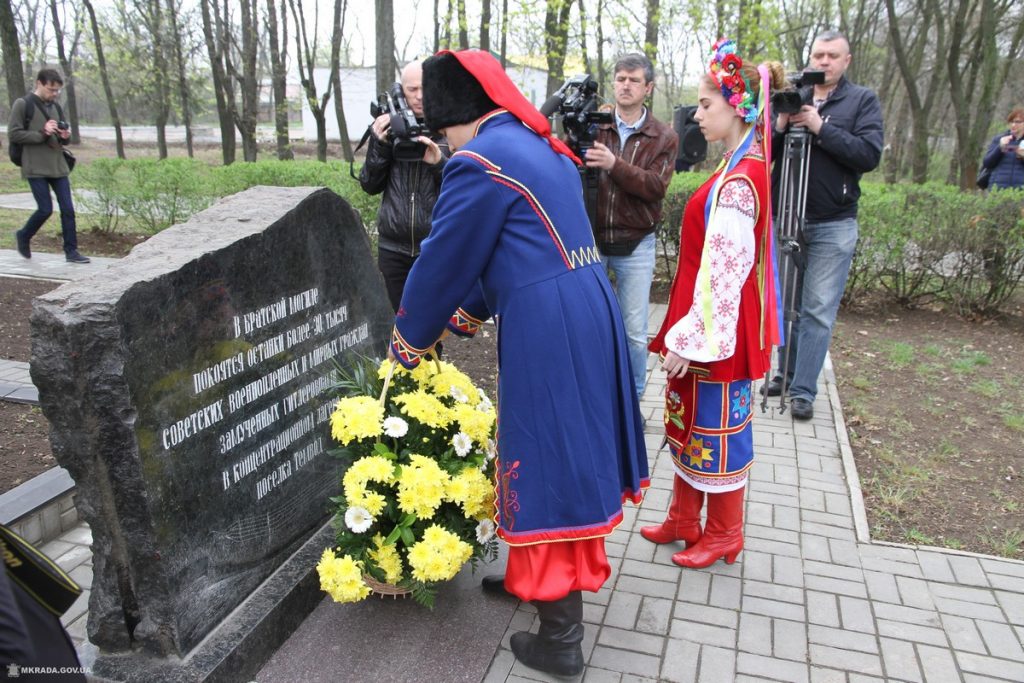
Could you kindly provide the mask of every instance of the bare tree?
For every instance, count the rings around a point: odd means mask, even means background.
[[[397,65],[395,57],[395,42],[393,4],[392,0],[374,0],[375,4],[376,38],[376,70],[377,92],[382,93],[388,90],[395,80],[397,69]]]
[[[186,73],[186,66],[183,51],[183,37],[179,28],[177,17],[182,8],[179,2],[176,6],[174,0],[167,0],[167,11],[171,27],[172,47],[177,68],[178,92],[182,116],[182,120],[185,131],[187,153],[190,159],[194,156],[192,123],[191,118],[191,99],[190,90]]]
[[[234,121],[242,139],[244,161],[255,162],[258,151],[256,134],[258,107],[259,79],[257,69],[257,56],[259,33],[259,27],[257,0],[236,0],[240,8],[240,21],[241,45],[237,46],[237,41],[232,40],[235,50],[227,53],[225,63],[227,74],[237,83],[242,105],[240,114],[236,108]],[[232,52],[237,52],[237,58],[241,65],[239,70]]]
[[[233,86],[226,73],[225,62],[228,42],[225,36],[225,22],[221,17],[221,10],[216,0],[200,0],[204,37],[207,45],[221,135],[222,153],[224,164],[229,165],[234,162],[236,150],[235,113],[236,106]]]
[[[101,35],[93,6],[91,0],[82,0],[88,13],[92,32],[97,63],[111,119],[115,132],[115,142],[117,155],[121,160],[126,158],[121,124],[112,88],[102,45]]]
[[[170,113],[170,100],[169,95],[166,41],[164,21],[164,11],[160,0],[133,0],[135,10],[148,34],[150,51],[149,78],[153,94],[152,99],[157,138],[159,159],[168,157],[166,133],[166,127]]]
[[[344,25],[347,8],[347,0],[334,0],[334,15],[331,48],[331,62],[330,71],[334,94],[334,102],[340,140],[344,159],[350,162],[354,160],[354,155],[347,128],[347,124],[343,105],[342,88],[340,74],[340,50],[342,39],[344,35]]]
[[[46,0],[21,0],[13,13],[21,48],[23,62],[19,60],[19,66],[23,67],[25,81],[30,84],[34,82],[34,76],[38,70],[47,66],[48,43],[51,36],[48,4]]]
[[[61,14],[58,10],[57,0],[50,0],[50,9],[58,54],[58,58],[65,79],[64,88],[66,95],[67,114],[69,120],[71,133],[70,142],[77,145],[81,140],[80,136],[73,61],[76,54],[81,36],[77,14],[72,19],[71,24],[74,28],[70,50],[65,49],[66,33],[64,29],[68,24],[61,22]],[[61,9],[66,9],[65,2],[61,0]]]
[[[645,33],[643,49],[644,53],[652,63],[657,63],[658,47],[658,41],[660,22],[660,0],[646,0],[646,5],[647,15],[645,25]]]
[[[0,41],[2,47],[4,70],[9,102],[25,96],[27,91],[25,75],[22,69],[22,58],[18,33],[10,0],[0,0]]]
[[[304,13],[302,0],[288,0],[295,27],[296,57],[299,68],[300,80],[306,95],[306,99],[317,126],[317,158],[324,163],[327,159],[327,146],[325,112],[327,103],[331,96],[333,81],[329,79],[327,87],[322,97],[318,99],[315,77],[315,64],[317,52],[317,13],[314,14],[313,43],[309,42],[309,36]]]
[[[272,87],[274,103],[277,159],[282,160],[294,160],[294,152],[290,144],[286,74],[287,44],[287,16],[285,2],[282,0],[279,25],[275,0],[267,0],[267,32],[271,59]],[[278,26],[281,30],[279,35]]]

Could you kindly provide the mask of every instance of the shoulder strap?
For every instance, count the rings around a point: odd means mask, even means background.
[[[34,115],[35,107],[34,96],[30,94],[23,98],[25,104],[24,127],[27,130],[30,123]]]

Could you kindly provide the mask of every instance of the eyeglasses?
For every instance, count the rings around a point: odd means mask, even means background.
[[[1024,124],[1024,120],[1013,120],[1008,122],[1011,124]]]

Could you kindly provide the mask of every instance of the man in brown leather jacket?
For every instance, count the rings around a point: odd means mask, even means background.
[[[587,167],[601,169],[594,233],[606,267],[614,279],[615,289],[625,325],[637,394],[642,396],[646,380],[648,307],[655,260],[655,232],[661,219],[662,203],[674,169],[678,138],[671,127],[657,120],[644,104],[654,88],[654,71],[650,60],[641,53],[621,56],[614,67],[614,90],[615,102],[614,123],[602,125],[598,130],[593,147],[587,151],[585,161]]]

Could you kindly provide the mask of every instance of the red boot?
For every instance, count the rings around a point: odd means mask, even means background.
[[[687,547],[696,544],[701,537],[700,514],[704,501],[704,493],[688,484],[678,473],[674,478],[673,492],[666,520],[660,525],[649,526],[641,528],[641,535],[646,539],[657,544],[663,544],[683,539]]]
[[[743,548],[743,503],[744,487],[730,492],[708,494],[708,518],[704,534],[696,545],[672,556],[673,562],[683,567],[698,568],[708,567],[720,558],[724,557],[727,564],[732,564]]]

